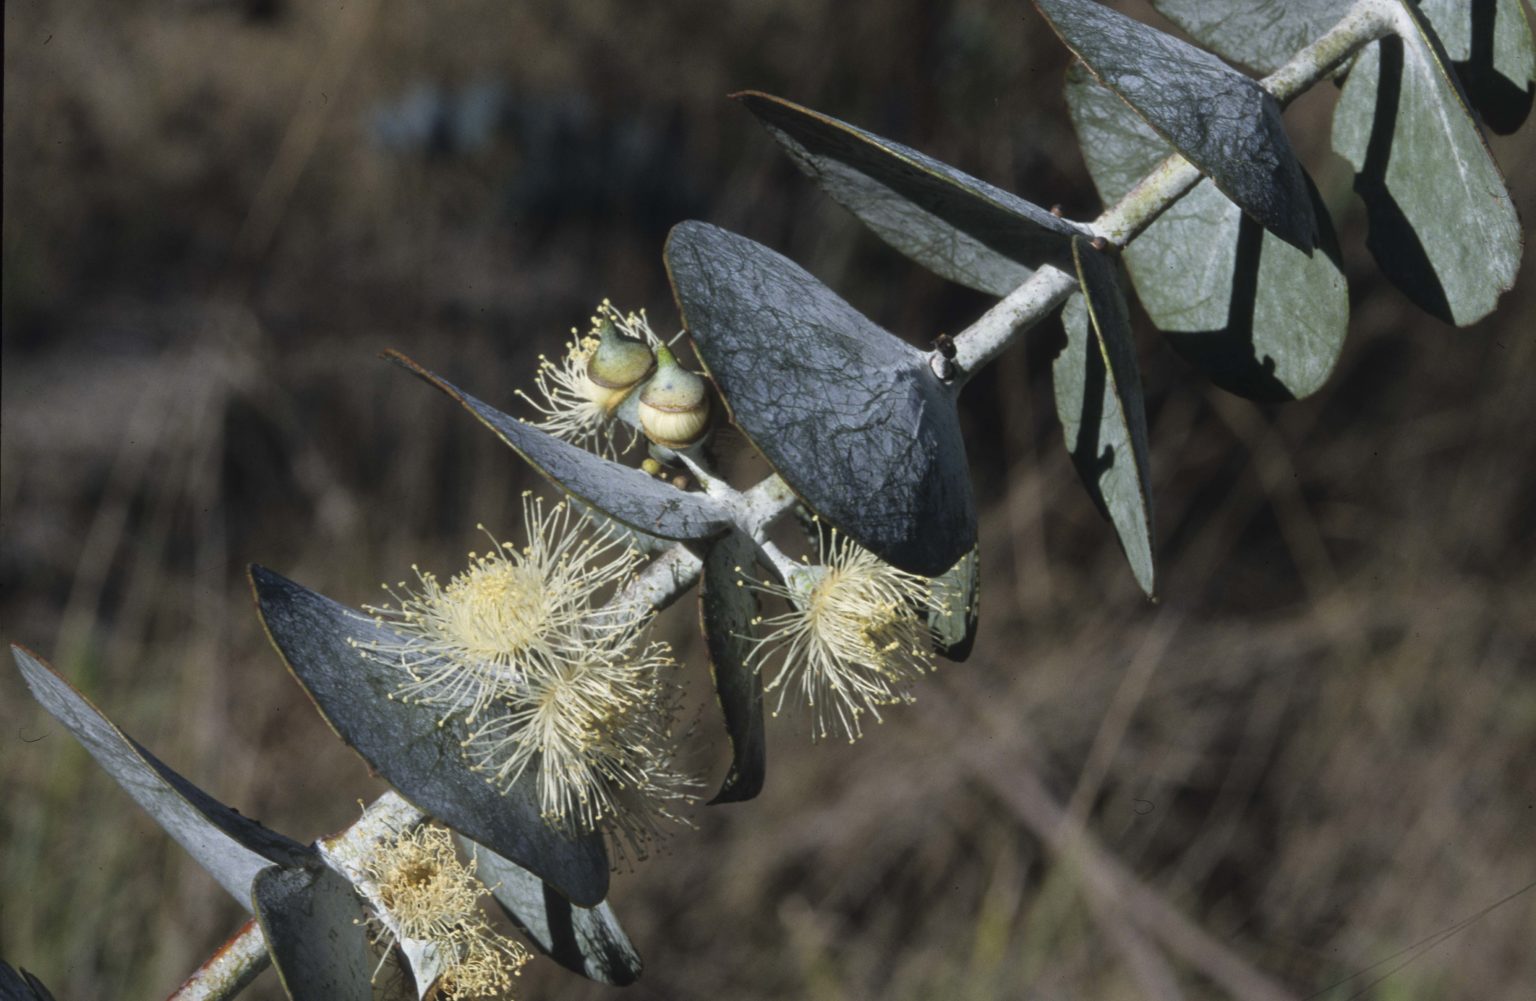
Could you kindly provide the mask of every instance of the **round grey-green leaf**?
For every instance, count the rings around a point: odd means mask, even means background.
[[[718,386],[734,421],[806,505],[857,543],[898,568],[930,577],[945,572],[976,544],[976,514],[952,387],[935,376],[926,355],[878,327],[802,268],[766,247],[708,224],[687,221],[672,229],[664,255],[685,326],[708,372]]]
[[[1368,246],[1386,277],[1426,312],[1462,327],[1492,313],[1501,294],[1514,284],[1523,247],[1523,231],[1502,175],[1456,85],[1434,34],[1410,3],[1401,6],[1405,34],[1390,35],[1364,49],[1356,58],[1333,117],[1333,146],[1356,170],[1355,189],[1366,203],[1369,225]]]
[[[1517,130],[1529,115],[1536,92],[1536,46],[1522,0],[1419,0],[1419,11],[1431,24],[1471,105],[1486,127],[1497,133],[1508,134]]]

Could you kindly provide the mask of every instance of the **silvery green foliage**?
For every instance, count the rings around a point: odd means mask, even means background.
[[[1036,0],[1036,5],[1083,65],[1234,201],[1267,229],[1305,253],[1316,245],[1316,225],[1304,175],[1285,134],[1277,101],[1255,81],[1231,68],[1215,56],[1093,2],[1082,0]]]
[[[1066,447],[1092,499],[1111,523],[1138,583],[1150,596],[1157,585],[1147,423],[1126,294],[1132,291],[1177,352],[1224,389],[1263,401],[1307,396],[1323,385],[1343,344],[1349,305],[1332,220],[1288,143],[1274,89],[1222,61],[1225,57],[1266,72],[1303,64],[1309,83],[1342,66],[1348,71],[1332,126],[1333,147],[1352,163],[1371,226],[1368,245],[1385,274],[1430,314],[1463,326],[1488,314],[1515,278],[1522,248],[1521,226],[1480,127],[1512,132],[1526,118],[1536,83],[1536,52],[1519,0],[1229,0],[1152,0],[1208,52],[1086,0],[1033,0],[1076,58],[1064,92],[1096,187],[1124,218],[1141,216],[1122,249],[1103,239],[1115,225],[1068,220],[913,149],[778,97],[752,92],[737,95],[804,172],[894,248],[943,277],[1007,300],[1035,285],[1051,289],[1004,332],[1009,340],[1065,299],[1065,343],[1052,368]],[[786,584],[795,567],[767,541],[767,526],[797,507],[899,571],[929,578],[925,621],[936,655],[964,660],[978,627],[977,519],[955,400],[967,379],[948,340],[922,350],[881,329],[807,272],[770,248],[700,221],[676,226],[663,254],[685,330],[729,417],[776,472],[746,492],[715,478],[699,445],[652,449],[703,487],[694,490],[589,452],[499,410],[399,355],[391,358],[457,402],[582,508],[625,527],[651,562],[615,602],[665,606],[699,584],[701,622],[732,757],[711,803],[752,799],[767,780],[763,682],[753,661],[758,600],[743,578],[762,571]],[[613,985],[634,981],[642,961],[608,905],[609,859],[601,833],[571,834],[546,823],[529,774],[497,790],[464,761],[464,721],[392,697],[399,678],[356,652],[359,642],[402,642],[390,623],[332,601],[258,566],[250,574],[262,619],[279,654],[338,735],[400,792],[380,815],[411,825],[433,817],[456,830],[506,912],[540,949],[571,970]],[[342,836],[307,846],[272,832],[216,801],[127,736],[36,656],[13,647],[16,664],[35,697],[216,880],[259,917],[267,951],[292,998],[427,996],[439,968],[409,948],[404,963],[418,982],[376,985],[377,941],[362,922],[373,906]],[[0,964],[0,988],[23,997],[48,997],[37,979]],[[1158,188],[1181,168],[1180,154],[1204,176],[1189,189]],[[632,401],[612,416],[635,423]]]
[[[1077,56],[1065,89],[1090,170],[1106,203],[1127,195],[1168,153],[1182,152],[1207,178],[1125,249],[1140,302],[1179,353],[1224,389],[1258,400],[1299,399],[1322,386],[1342,347],[1349,304],[1329,214],[1289,148],[1275,102],[1255,82],[1214,57],[1088,0],[1036,0],[1037,7]],[[1376,18],[1386,36],[1361,48],[1335,114],[1334,144],[1360,171],[1356,184],[1371,219],[1370,247],[1388,278],[1431,314],[1464,326],[1485,316],[1514,281],[1524,241],[1513,204],[1479,131],[1479,117],[1514,129],[1529,109],[1536,67],[1530,30],[1517,0],[1475,3],[1324,0],[1238,0],[1218,5],[1161,0],[1156,5],[1219,54],[1271,70],[1353,12]],[[803,170],[891,245],[940,276],[1001,295],[987,276],[1023,274],[1051,257],[1050,233],[1071,231],[1043,228],[1029,203],[890,141],[788,102],[750,93],[741,97]],[[1086,457],[1072,410],[1098,398],[1107,355],[1070,349],[1075,313],[1068,312],[1069,346],[1052,369],[1069,448],[1095,502],[1109,516],[1140,584],[1152,594],[1151,506],[1141,459],[1108,448]],[[890,219],[911,219],[923,239],[892,237]],[[1116,408],[1094,408],[1113,435]],[[1015,215],[1013,242],[994,235]],[[912,204],[899,213],[891,204],[903,194]]]
[[[685,222],[674,228],[664,252],[684,322],[706,368],[729,406],[732,418],[808,506],[866,548],[898,568],[931,577],[944,573],[976,545],[976,519],[952,383],[940,378],[924,353],[882,330],[803,269],[763,245],[704,223]]]
[[[1333,122],[1333,147],[1356,168],[1355,189],[1366,203],[1370,228],[1367,244],[1384,273],[1421,308],[1444,321],[1465,327],[1492,312],[1500,295],[1513,285],[1521,256],[1523,232],[1499,168],[1493,160],[1445,52],[1427,18],[1412,4],[1402,3],[1398,31],[1361,52],[1350,71]]]
[[[375,976],[380,958],[362,918],[369,910],[347,877],[330,862],[336,851],[296,842],[239,814],[175,772],[117,727],[41,659],[13,645],[13,658],[35,698],[79,740],[105,770],[241,904],[258,916],[270,958],[291,998],[323,1001],[346,998],[427,997],[436,978],[427,970],[431,957],[407,954],[406,987]],[[480,846],[474,846],[499,900],[539,946],[563,964],[607,983],[630,983],[639,972],[639,958],[606,902],[590,910],[571,903],[573,893]],[[540,860],[541,870],[572,879],[597,879],[606,888],[607,864],[580,870],[558,857]],[[540,844],[551,832],[535,816],[517,823],[514,844]],[[510,823],[497,820],[508,804],[491,801],[465,827],[506,830]],[[326,601],[289,583],[294,604],[326,606]],[[49,997],[35,978],[23,973],[37,999]],[[0,966],[0,987],[19,978],[7,967]],[[399,728],[385,721],[380,732],[398,736]],[[573,883],[584,896],[605,894]],[[602,859],[600,842],[585,844]]]
[[[1147,424],[1129,317],[1114,262],[1079,238],[1073,245],[1075,269],[1081,289],[1067,304],[1063,318],[1068,344],[1057,358],[1054,371],[1057,409],[1072,459],[1096,504],[1115,527],[1139,584],[1149,595],[1155,593]]]

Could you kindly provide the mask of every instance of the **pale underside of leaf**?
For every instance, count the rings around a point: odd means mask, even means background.
[[[1438,38],[1468,101],[1486,127],[1500,134],[1514,133],[1527,118],[1536,94],[1536,46],[1522,0],[1419,0],[1419,10]]]
[[[979,549],[973,549],[950,569],[930,582],[932,601],[927,621],[933,634],[938,653],[947,659],[962,663],[969,657],[974,641],[979,619],[980,560]]]
[[[1499,169],[1495,164],[1433,37],[1409,6],[1404,8],[1413,28],[1403,36],[1389,36],[1363,50],[1356,59],[1333,117],[1333,146],[1356,169],[1355,189],[1366,203],[1370,230],[1367,243],[1384,273],[1421,309],[1463,327],[1493,312],[1500,294],[1513,285],[1522,250],[1523,231]]]
[[[1151,0],[1154,7],[1201,44],[1224,57],[1267,74],[1284,64],[1296,52],[1323,34],[1340,20],[1353,4],[1353,0]]]
[[[1062,317],[1068,341],[1052,367],[1057,410],[1072,460],[1092,498],[1112,524],[1138,583],[1150,597],[1156,588],[1146,417],[1134,345],[1125,304],[1111,261],[1081,241],[1074,248],[1081,291],[1069,300]]]

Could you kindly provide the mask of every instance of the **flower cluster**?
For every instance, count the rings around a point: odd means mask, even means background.
[[[485,919],[479,902],[491,892],[475,875],[476,862],[464,866],[454,849],[448,829],[432,825],[422,825],[379,844],[362,864],[381,911],[372,918],[387,949],[399,940],[412,940],[430,946],[442,971],[438,986],[444,997],[459,999],[503,997],[532,955],[527,948],[497,932]]]
[[[495,540],[487,553],[471,553],[468,568],[443,584],[434,574],[417,571],[417,585],[389,588],[394,605],[367,608],[388,631],[387,638],[352,641],[363,655],[399,670],[402,680],[391,696],[434,710],[443,725],[454,719],[464,724],[463,752],[470,765],[504,793],[531,773],[547,823],[577,834],[603,829],[621,836],[638,854],[659,831],[659,818],[671,817],[670,805],[689,796],[694,781],[675,767],[673,723],[680,699],[669,645],[646,640],[653,613],[647,604],[620,600],[600,608],[599,599],[631,580],[641,560],[624,529],[560,502],[549,508],[525,494],[524,519],[528,542],[522,549]]]
[[[782,650],[782,659],[763,689],[779,692],[774,714],[781,712],[788,692],[798,687],[812,713],[812,739],[824,739],[839,731],[851,742],[862,736],[862,718],[866,713],[880,723],[880,706],[912,702],[911,684],[936,665],[932,634],[927,617],[937,601],[929,579],[894,568],[833,529],[823,534],[818,565],[799,566],[786,574],[784,583],[749,581],[753,588],[789,601],[789,611],[753,621],[767,631],[756,639],[748,662],[760,671],[771,653]]]

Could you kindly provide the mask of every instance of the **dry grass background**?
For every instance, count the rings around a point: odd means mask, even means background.
[[[43,653],[140,741],[225,801],[300,839],[340,829],[382,786],[331,736],[265,642],[251,609],[242,567],[256,560],[354,604],[413,562],[450,571],[475,542],[473,524],[510,525],[527,476],[512,455],[451,404],[373,358],[393,345],[503,406],[545,352],[604,295],[674,323],[658,253],[667,225],[690,214],[745,232],[798,259],[888,328],[918,340],[965,325],[986,302],[913,269],[814,190],[724,93],[759,86],[849,119],[1081,217],[1097,209],[1058,96],[1064,56],[1030,9],[1015,0],[943,0],[532,4],[171,0],[5,4],[2,636]],[[1536,980],[1536,892],[1512,900],[1446,939],[1431,938],[1536,879],[1536,368],[1532,268],[1484,325],[1455,332],[1422,317],[1373,275],[1345,165],[1326,151],[1327,86],[1290,112],[1294,136],[1342,227],[1355,307],[1350,343],[1331,383],[1312,401],[1260,408],[1208,389],[1143,328],[1165,599],[1147,606],[1070,470],[1048,402],[1054,322],[968,388],[964,414],[983,511],[983,629],[972,661],[949,667],[857,746],[810,746],[797,719],[772,727],[769,788],[756,803],[703,810],[666,852],[616,879],[615,903],[649,965],[633,996],[663,998],[1120,998],[1167,990],[1112,907],[1085,894],[1082,867],[1044,847],[1027,796],[1031,774],[1083,814],[1095,840],[1172,905],[1304,998],[1527,999]],[[241,921],[239,909],[146,819],[6,672],[0,672],[0,955],[41,975],[63,999],[162,997]],[[475,148],[388,150],[374,140],[373,116],[427,84],[460,94],[483,82],[506,87],[514,113]],[[1536,213],[1531,127],[1494,144],[1526,219]],[[542,962],[526,974],[522,997],[614,997]],[[708,685],[688,601],[662,627],[687,652],[701,705]],[[1198,966],[1174,960],[1171,984],[1191,998],[1220,995]],[[698,726],[715,776],[724,762],[723,733],[707,711]],[[249,996],[280,996],[270,973]]]

